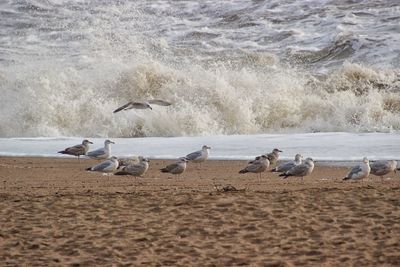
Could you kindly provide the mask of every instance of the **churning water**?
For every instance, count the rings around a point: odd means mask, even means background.
[[[143,0],[129,1],[16,0],[0,2],[0,137],[52,137],[67,136],[112,137],[223,135],[272,133],[347,132],[397,132],[400,128],[400,3],[395,0],[378,1],[326,0],[296,1],[292,0],[246,1],[151,1]],[[159,98],[174,102],[169,108],[155,106],[153,110],[134,110],[113,114],[115,108],[131,100],[143,100],[150,98]]]

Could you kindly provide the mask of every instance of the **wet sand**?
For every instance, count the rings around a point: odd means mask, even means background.
[[[150,162],[150,169],[144,178],[137,179],[127,176],[105,176],[99,173],[90,173],[83,170],[96,162],[91,160],[48,158],[11,158],[1,157],[0,162],[0,266],[219,266],[400,266],[400,174],[390,174],[383,184],[378,177],[372,176],[365,182],[342,182],[340,178],[344,176],[348,169],[343,167],[316,166],[315,172],[302,183],[295,178],[282,181],[276,174],[265,173],[261,183],[255,174],[240,175],[236,173],[247,164],[243,161],[209,161],[201,165],[190,164],[187,171],[179,178],[157,171],[171,161],[158,160]],[[223,188],[230,185],[238,190],[225,192]]]

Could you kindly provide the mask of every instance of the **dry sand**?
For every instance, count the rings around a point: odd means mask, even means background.
[[[236,173],[247,163],[241,161],[208,161],[202,165],[202,170],[197,170],[198,165],[191,164],[179,180],[168,175],[159,173],[158,169],[170,162],[158,160],[150,162],[150,169],[145,177],[137,180],[127,176],[104,176],[99,173],[90,173],[83,170],[96,161],[89,160],[42,158],[4,158],[0,159],[0,266],[226,266],[400,266],[400,174],[391,174],[391,179],[381,183],[377,176],[363,183],[341,182],[340,178],[345,175],[347,168],[337,167],[317,166],[312,176],[305,178],[304,185],[295,179],[283,181],[275,174],[265,173],[261,183],[255,174],[240,175]],[[221,192],[222,187],[231,185],[240,191],[232,192]]]

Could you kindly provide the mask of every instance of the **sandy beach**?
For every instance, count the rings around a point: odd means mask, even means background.
[[[378,177],[372,176],[364,182],[341,182],[348,168],[316,165],[315,172],[302,183],[295,178],[283,181],[275,174],[265,172],[261,183],[255,174],[239,175],[238,171],[247,164],[243,161],[208,161],[201,166],[190,164],[186,172],[179,178],[159,173],[159,169],[172,161],[152,160],[146,177],[137,179],[129,176],[105,176],[100,173],[90,173],[83,170],[97,161],[57,158],[23,158],[1,157],[0,165],[0,266],[240,266],[400,266],[400,174],[390,174],[383,184]],[[223,187],[232,186],[238,190],[224,192]]]

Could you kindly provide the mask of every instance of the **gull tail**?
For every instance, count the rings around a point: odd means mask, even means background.
[[[350,180],[350,177],[345,177],[341,180]]]
[[[169,172],[166,168],[163,168],[159,170],[164,173],[168,173]]]
[[[243,174],[249,172],[245,169],[243,169],[238,172],[241,174]]]

